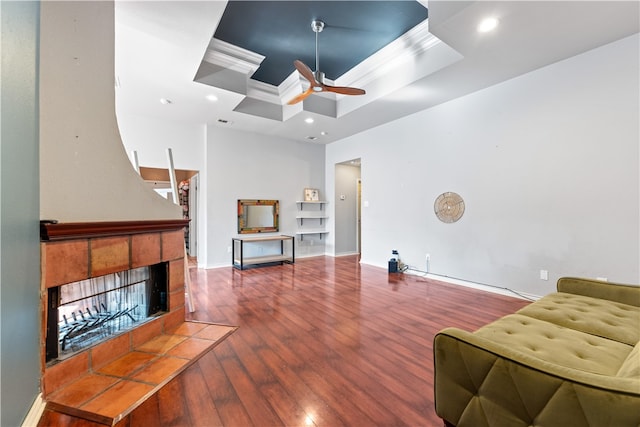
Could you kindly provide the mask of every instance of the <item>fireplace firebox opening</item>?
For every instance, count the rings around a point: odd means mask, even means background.
[[[54,363],[131,329],[167,311],[168,273],[168,262],[153,265],[105,275],[50,288],[48,292],[46,346],[46,363]]]

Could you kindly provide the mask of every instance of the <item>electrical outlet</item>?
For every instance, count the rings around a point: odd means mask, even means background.
[[[231,245],[230,247],[229,245],[227,248],[227,253],[231,253],[232,249]]]
[[[540,279],[545,281],[548,280],[548,271],[546,270],[540,270]]]
[[[596,280],[603,281],[603,282],[607,282],[608,280],[608,278],[604,277],[597,277]]]

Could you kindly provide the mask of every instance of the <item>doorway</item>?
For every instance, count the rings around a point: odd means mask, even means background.
[[[361,162],[359,158],[335,164],[335,193],[336,197],[335,214],[335,256],[359,254],[361,250],[361,211],[360,206],[362,186],[361,179]]]
[[[361,178],[358,178],[356,183],[357,187],[357,252],[359,256],[361,253],[361,218],[362,196],[361,192],[362,188],[362,183]]]
[[[175,171],[178,190],[178,202],[182,208],[183,218],[191,220],[185,228],[185,245],[189,259],[190,264],[197,264],[197,253],[198,203],[198,187],[199,173],[195,170],[186,170],[176,169]],[[173,200],[173,192],[168,169],[146,167],[140,166],[140,175],[148,185],[149,185],[159,194],[169,200]]]

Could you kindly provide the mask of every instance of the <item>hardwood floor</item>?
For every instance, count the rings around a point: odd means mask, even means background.
[[[444,425],[434,412],[432,340],[436,332],[449,325],[472,330],[526,305],[527,301],[402,274],[389,274],[383,269],[360,265],[356,256],[299,259],[292,265],[265,267],[241,271],[234,269],[190,270],[196,311],[187,318],[239,326],[238,330],[137,409],[122,425],[203,426],[439,426]],[[48,425],[90,425],[65,423],[59,417]]]

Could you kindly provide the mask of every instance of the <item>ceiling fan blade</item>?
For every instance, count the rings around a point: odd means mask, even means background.
[[[313,73],[309,67],[301,61],[299,60],[295,60],[294,63],[295,68],[296,68],[301,75],[310,82],[311,86],[317,86],[318,84]]]
[[[311,86],[310,88],[293,98],[289,101],[286,103],[289,105],[293,105],[302,101],[305,99],[314,92]]]
[[[323,89],[330,92],[347,95],[363,95],[366,93],[365,90],[357,88],[349,87],[335,86],[327,85],[323,85]]]

